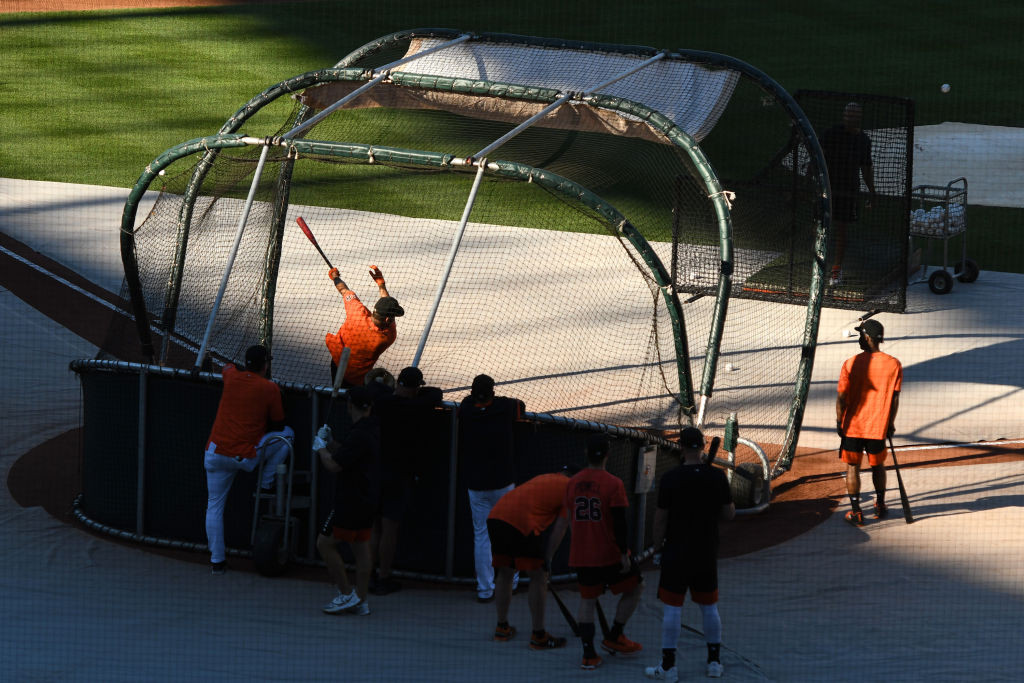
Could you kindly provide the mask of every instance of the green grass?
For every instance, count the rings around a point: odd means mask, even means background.
[[[146,164],[174,144],[216,131],[235,110],[266,87],[297,74],[330,65],[371,39],[405,28],[434,26],[723,52],[756,66],[788,89],[825,89],[909,97],[915,100],[918,125],[954,121],[1024,127],[1024,91],[1018,84],[1024,69],[1024,40],[1018,3],[985,0],[969,5],[949,0],[930,2],[926,9],[911,0],[852,3],[843,0],[797,3],[722,0],[683,3],[661,0],[637,6],[619,1],[487,3],[471,0],[438,2],[349,1],[186,9],[0,15],[0,114],[5,140],[0,147],[0,172],[3,176],[130,187]],[[970,251],[983,269],[1024,272],[1022,211],[970,206]],[[246,130],[269,133],[285,113],[275,109]],[[944,81],[954,86],[947,96],[938,91]]]

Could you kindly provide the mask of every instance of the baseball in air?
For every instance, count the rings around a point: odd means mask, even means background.
[[[943,83],[940,88],[942,93],[949,93],[951,89],[951,85],[947,83]]]

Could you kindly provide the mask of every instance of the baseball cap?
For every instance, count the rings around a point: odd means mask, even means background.
[[[884,339],[884,328],[881,323],[873,319],[865,320],[860,326],[854,328],[858,331],[862,332],[866,335],[871,337],[878,342],[882,342]]]
[[[398,384],[405,387],[417,387],[425,385],[422,373],[418,368],[410,366],[401,370],[397,380]]]
[[[571,477],[573,476],[582,470],[582,467],[576,464],[572,463],[568,463],[563,466],[562,470],[567,476]]]
[[[265,346],[259,345],[255,345],[250,347],[246,350],[245,357],[245,364],[247,368],[256,368],[265,364],[270,358],[269,353]]]
[[[680,436],[680,443],[684,448],[701,449],[704,447],[704,436],[700,430],[691,426],[683,429]]]
[[[609,441],[606,435],[602,434],[593,434],[587,438],[586,445],[588,460],[595,456],[605,457],[609,451]]]
[[[492,397],[494,392],[494,379],[485,374],[480,374],[474,378],[471,389],[471,393],[474,398],[481,399],[486,399]]]
[[[373,403],[373,396],[370,390],[364,386],[355,386],[347,390],[346,394],[349,402],[358,408],[362,410],[372,407]]]
[[[404,315],[404,310],[396,299],[390,296],[379,298],[374,307],[375,312],[384,316],[399,317]]]

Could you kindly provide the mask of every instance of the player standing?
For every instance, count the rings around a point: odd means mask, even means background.
[[[707,676],[717,678],[723,673],[720,655],[722,625],[717,607],[718,597],[717,559],[719,543],[718,520],[731,520],[736,515],[729,484],[724,472],[703,461],[704,436],[697,428],[687,427],[681,432],[682,462],[663,476],[659,486],[654,525],[654,545],[661,548],[662,556],[658,595],[663,604],[662,645],[662,660],[659,666],[644,669],[647,677],[659,680],[678,681],[675,657],[681,626],[682,606],[688,589],[692,599],[701,609],[707,649]]]
[[[258,345],[247,348],[244,369],[229,363],[222,369],[223,389],[216,416],[206,446],[204,461],[208,490],[208,502],[205,522],[213,574],[224,574],[226,567],[226,555],[223,518],[228,495],[238,469],[253,472],[262,458],[264,462],[262,488],[269,489],[273,485],[277,465],[287,457],[294,432],[285,423],[280,388],[267,378],[271,358],[265,346]]]
[[[829,284],[835,286],[842,283],[842,268],[846,247],[848,226],[859,219],[859,198],[862,177],[870,195],[865,207],[870,208],[876,194],[874,182],[871,139],[862,131],[863,108],[859,103],[849,102],[843,109],[842,122],[826,130],[820,138],[821,146],[826,161],[832,193],[832,219],[835,232],[835,254]]]
[[[879,350],[879,346],[884,340],[884,326],[879,322],[870,318],[856,328],[860,332],[859,343],[862,353],[847,359],[842,366],[838,383],[836,404],[837,432],[841,439],[840,452],[841,458],[847,465],[846,482],[852,509],[845,516],[846,521],[856,526],[863,526],[863,516],[860,506],[860,470],[863,454],[867,452],[876,496],[874,515],[877,520],[885,517],[887,510],[884,500],[886,485],[886,448],[885,439],[894,433],[894,422],[898,409],[902,380],[902,365],[896,358]]]
[[[334,283],[337,290],[343,297],[345,309],[345,320],[336,333],[328,333],[324,339],[332,357],[331,376],[333,380],[342,351],[346,346],[351,350],[342,386],[349,387],[363,386],[365,376],[373,367],[380,355],[393,344],[397,336],[395,318],[404,315],[404,310],[396,299],[389,295],[383,275],[378,266],[370,266],[370,275],[378,287],[380,296],[372,313],[340,277],[337,267],[330,269],[328,276]]]
[[[615,595],[621,595],[610,632],[603,635],[602,646],[608,652],[629,655],[643,650],[641,645],[626,638],[623,632],[626,623],[638,605],[643,588],[640,570],[632,560],[628,546],[628,528],[626,512],[628,500],[622,480],[606,470],[610,444],[604,434],[589,437],[586,444],[587,466],[569,480],[564,502],[568,522],[557,521],[552,534],[560,533],[558,525],[568,523],[571,530],[569,566],[577,573],[581,599],[577,619],[583,648],[582,669],[595,669],[603,662],[594,649],[595,626],[594,616],[597,599],[608,589]]]

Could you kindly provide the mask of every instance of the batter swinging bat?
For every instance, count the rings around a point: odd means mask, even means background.
[[[549,585],[549,592],[554,598],[558,607],[570,628],[575,636],[579,637],[579,627],[575,618],[553,587]]]
[[[895,452],[891,436],[888,441],[893,460],[893,465],[897,478],[902,507],[906,524],[910,524],[914,521],[908,498],[901,475]]]
[[[334,268],[326,256],[303,218],[300,216],[295,219],[296,221],[305,235],[319,253],[329,268]]]

